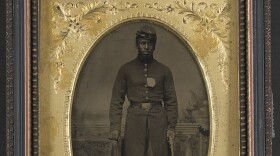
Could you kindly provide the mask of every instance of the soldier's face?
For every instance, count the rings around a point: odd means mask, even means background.
[[[152,56],[155,49],[155,43],[150,40],[144,39],[139,39],[137,43],[138,53],[143,56],[146,57]]]

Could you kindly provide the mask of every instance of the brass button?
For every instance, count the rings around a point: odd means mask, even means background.
[[[147,87],[147,84],[143,85],[146,87]]]
[[[147,66],[147,64],[144,65]]]
[[[147,77],[147,74],[143,75],[146,77]]]
[[[150,98],[146,97],[146,101],[147,100]]]
[[[147,69],[145,67],[144,71],[147,72]]]
[[[148,90],[146,90],[146,94],[148,94]]]

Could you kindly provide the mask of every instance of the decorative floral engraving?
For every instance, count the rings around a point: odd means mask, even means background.
[[[230,11],[230,6],[227,2],[225,5],[221,6],[217,5],[218,4],[213,3],[209,5],[204,2],[198,3],[196,7],[192,2],[189,8],[189,5],[188,7],[185,1],[184,0],[184,4],[179,3],[181,2],[175,1],[176,6],[176,10],[177,8],[180,14],[184,15],[183,19],[183,23],[186,24],[188,19],[189,20],[193,21],[191,22],[196,22],[196,26],[194,27],[194,31],[199,32],[203,32],[206,34],[210,34],[225,45],[226,48],[229,48],[228,45],[230,42],[227,37],[228,37],[229,32],[230,24],[231,23],[229,15]]]
[[[163,11],[167,13],[171,13],[176,9],[171,5],[167,5],[163,7],[164,6],[159,6],[158,3],[152,3],[154,4],[146,3],[145,6],[146,8],[155,9],[158,11]]]
[[[128,2],[118,5],[117,3],[109,5],[107,1],[102,2],[97,2],[85,4],[84,2],[72,3],[65,3],[55,2],[52,7],[54,15],[52,19],[53,27],[52,31],[54,39],[54,42],[56,46],[52,48],[53,54],[52,58],[55,62],[57,73],[54,79],[54,88],[57,93],[58,88],[58,84],[62,78],[62,70],[65,64],[62,58],[65,54],[71,52],[73,48],[68,40],[74,41],[78,42],[82,36],[84,32],[102,22],[102,16],[109,14],[115,15],[118,12],[126,11],[132,8],[136,8],[139,6],[134,3],[132,4]],[[67,38],[71,32],[75,37],[67,40]],[[86,22],[92,22],[89,24]]]
[[[206,57],[210,53],[216,53],[216,51],[219,51],[218,58],[218,68],[222,75],[226,90],[228,87],[228,78],[226,73],[228,72],[230,46],[231,42],[229,39],[230,31],[230,27],[232,23],[230,20],[230,13],[231,7],[227,2],[223,5],[219,5],[215,3],[208,4],[204,2],[201,2],[196,5],[193,3],[188,3],[184,0],[183,2],[176,1],[172,4],[165,6],[159,6],[158,3],[151,4],[147,3],[145,7],[159,11],[169,13],[176,13],[183,16],[181,21],[185,24],[188,24],[188,21],[193,22],[189,25],[193,26],[190,28],[198,35],[194,35],[193,40],[196,46],[200,51],[198,55],[201,57]],[[206,42],[200,42],[204,40]]]
[[[189,4],[188,6],[186,1],[184,1],[182,5],[179,1],[175,1],[173,5],[159,6],[158,3],[151,4],[149,3],[145,4],[145,7],[168,13],[171,13],[176,11],[178,14],[183,15],[182,23],[187,24],[187,20],[192,20],[190,21],[195,22],[195,27],[194,25],[193,30],[196,32],[203,32],[208,35],[209,34],[213,35],[218,40],[222,42],[226,47],[227,48],[229,48],[228,45],[230,42],[227,37],[228,37],[230,25],[231,23],[229,15],[231,6],[227,3],[222,6],[216,5],[218,4],[213,3],[209,5],[204,2],[198,3],[195,7],[194,3],[191,3],[189,7]]]
[[[109,12],[112,12],[110,13],[115,14],[122,11],[127,11],[129,9],[134,8],[138,8],[138,5],[135,3],[131,4],[128,2],[127,2],[124,4],[117,5],[115,2],[115,4],[110,6]]]
[[[83,20],[94,20],[94,18],[96,23],[102,22],[101,21],[100,14],[104,14],[108,8],[107,4],[106,2],[102,3],[91,3],[87,5],[81,2],[76,4],[70,3],[63,3],[56,2],[53,6],[53,10],[55,14],[54,18],[52,20],[54,24],[54,32],[53,30],[54,35],[59,35],[62,39],[66,38],[70,31],[74,33],[77,33],[84,30],[84,28],[81,24],[82,19]]]
[[[56,16],[53,19],[54,24],[56,29],[55,28],[54,34],[65,38],[70,31],[77,33],[80,31],[82,31],[86,30],[85,25],[83,25],[83,21],[90,20],[95,20],[95,23],[99,23],[103,20],[102,19],[101,15],[109,13],[114,14],[121,11],[126,11],[131,8],[138,8],[137,4],[131,4],[127,2],[123,5],[122,3],[119,7],[116,3],[112,5],[108,5],[107,1],[103,2],[98,2],[86,4],[82,2],[76,3],[77,4],[71,3],[62,3],[58,2],[54,3],[53,8],[53,10]]]

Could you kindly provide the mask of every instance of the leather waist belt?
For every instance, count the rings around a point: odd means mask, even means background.
[[[130,106],[132,108],[138,108],[143,109],[147,111],[148,111],[153,108],[157,108],[155,107],[159,108],[157,107],[162,107],[162,102],[157,102],[143,103],[136,103],[132,102]]]

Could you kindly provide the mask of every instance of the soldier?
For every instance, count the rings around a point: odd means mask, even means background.
[[[152,27],[145,25],[136,34],[136,46],[138,50],[138,56],[133,60],[125,64],[120,68],[115,81],[112,92],[112,100],[111,98],[109,117],[110,115],[110,130],[109,139],[114,140],[118,140],[120,136],[121,125],[123,104],[125,100],[126,94],[130,104],[127,113],[125,128],[123,150],[124,156],[146,156],[150,155],[155,156],[168,156],[168,146],[168,139],[175,137],[175,127],[177,122],[178,112],[178,107],[175,89],[172,74],[169,68],[154,59],[153,55],[155,48],[157,36],[155,31]]]

